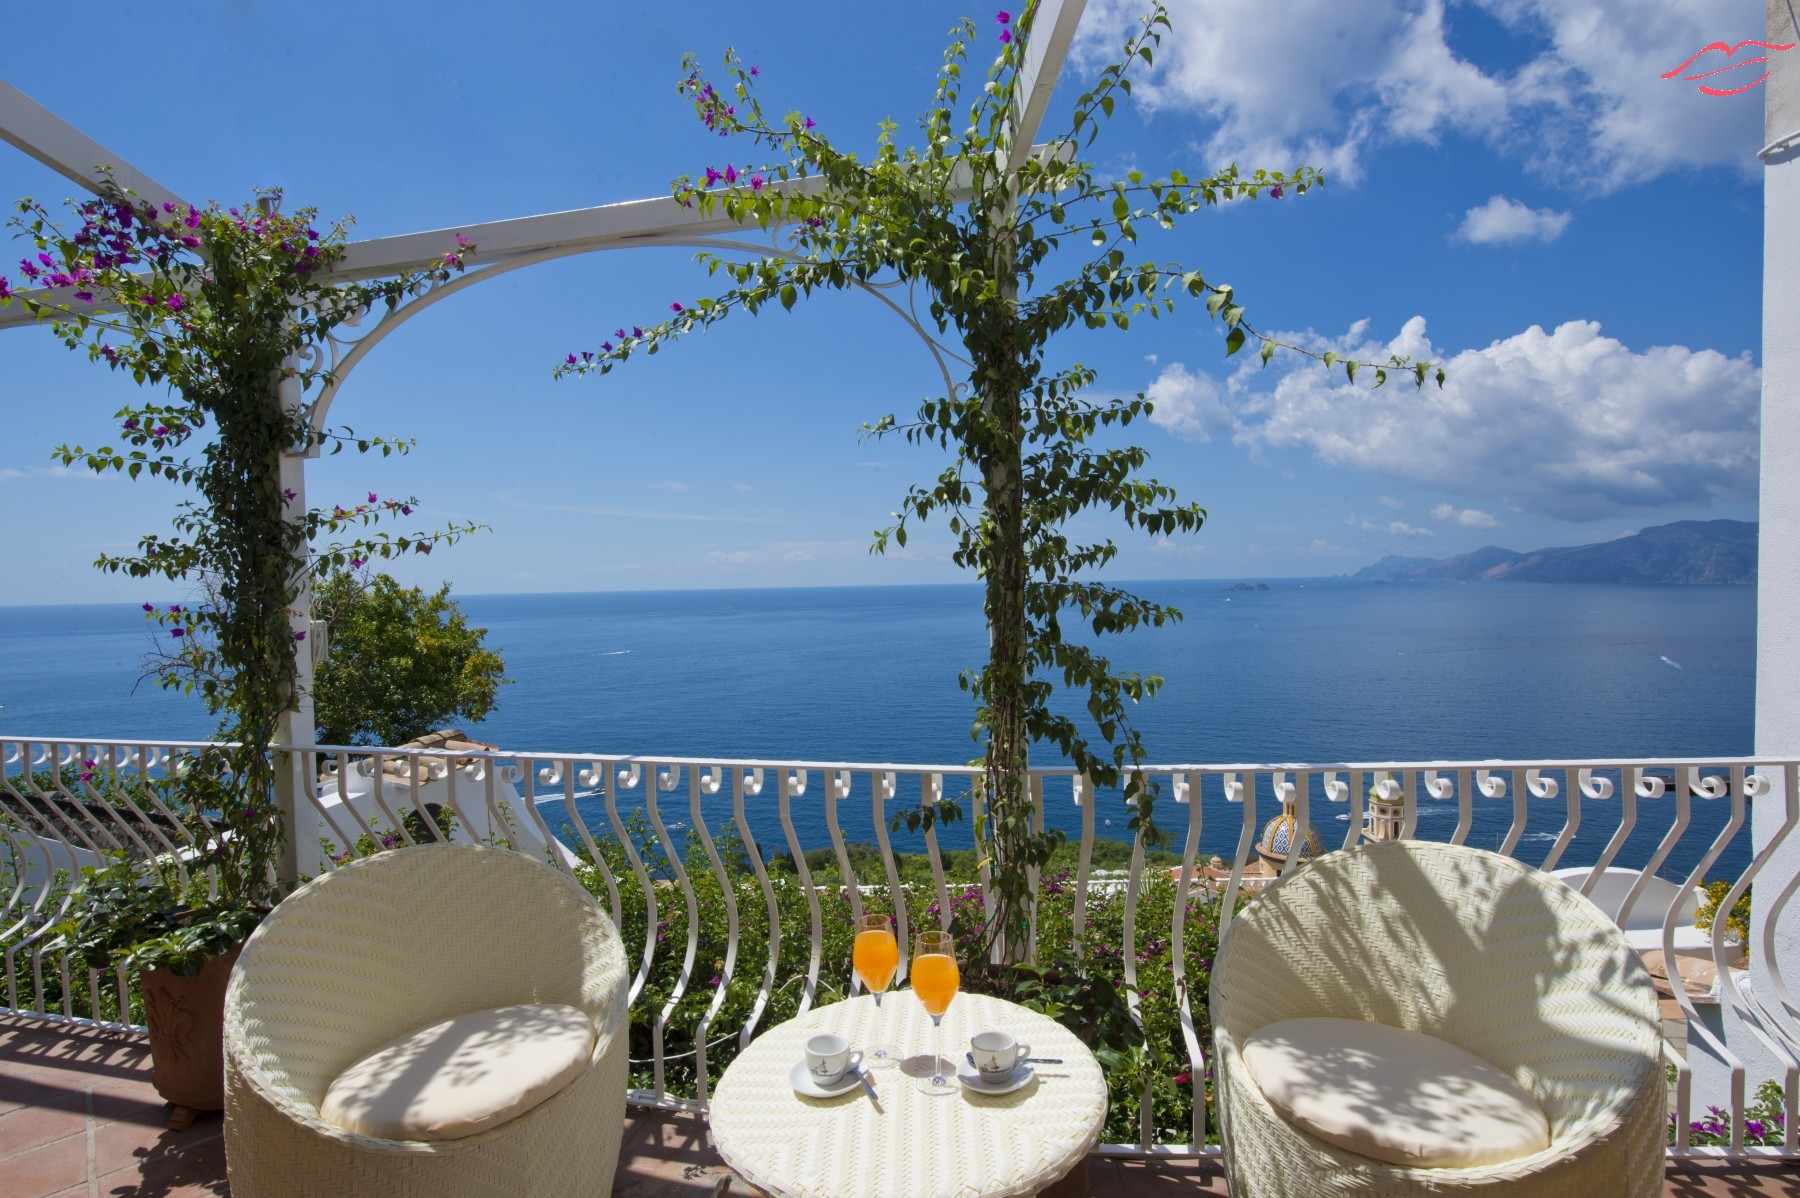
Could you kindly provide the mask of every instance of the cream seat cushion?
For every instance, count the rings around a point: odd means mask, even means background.
[[[1331,1018],[1303,1018],[1269,1024],[1245,1039],[1243,1061],[1264,1098],[1288,1121],[1321,1140],[1385,1163],[1419,1167],[1472,1167],[1507,1161],[1546,1148],[1551,1140],[1548,1120],[1532,1097],[1495,1066],[1444,1040],[1371,1022]]]
[[[465,1138],[510,1120],[539,1105],[579,1075],[589,1062],[596,1037],[596,1027],[582,1011],[565,1004],[510,1006],[474,1012],[419,1028],[386,1043],[349,1067],[329,1088],[320,1108],[321,1119],[352,1133],[393,1140],[438,1141]]]

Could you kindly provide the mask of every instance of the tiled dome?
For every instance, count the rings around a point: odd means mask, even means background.
[[[1258,840],[1257,849],[1262,856],[1275,862],[1285,862],[1296,839],[1296,832],[1299,822],[1291,805],[1284,804],[1282,813],[1274,817],[1265,825]],[[1311,860],[1322,852],[1322,843],[1317,830],[1307,823],[1299,852],[1301,861]]]

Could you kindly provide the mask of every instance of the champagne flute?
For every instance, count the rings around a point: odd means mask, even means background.
[[[926,1095],[943,1096],[956,1092],[957,1087],[947,1074],[941,1051],[941,1019],[957,992],[959,977],[952,938],[946,931],[928,931],[921,934],[915,943],[910,975],[914,991],[933,1020],[934,1038],[931,1073],[916,1080],[917,1088]]]
[[[853,950],[853,968],[865,987],[873,997],[878,1009],[877,1024],[884,1034],[886,1025],[879,1015],[883,993],[890,984],[898,966],[898,947],[887,915],[866,914],[858,920]],[[881,1068],[899,1064],[896,1049],[884,1040],[865,1050],[869,1068]]]

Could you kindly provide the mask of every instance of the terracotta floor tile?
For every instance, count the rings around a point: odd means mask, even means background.
[[[1691,1163],[1683,1162],[1670,1165],[1665,1175],[1665,1198],[1800,1198],[1800,1163],[1738,1164],[1723,1162]]]
[[[73,1136],[10,1155],[0,1154],[0,1198],[39,1198],[84,1182],[87,1176],[86,1140],[84,1136]]]
[[[88,1096],[79,1092],[47,1091],[46,1097],[38,1102],[0,1115],[0,1156],[26,1146],[47,1144],[65,1137],[84,1133],[88,1119],[87,1108]]]
[[[195,1150],[210,1144],[206,1150],[222,1158],[222,1119],[219,1113],[202,1113],[190,1128],[182,1131],[167,1130],[165,1118],[147,1123],[133,1121],[111,1122],[98,1125],[95,1131],[95,1164],[97,1175],[103,1178],[117,1171],[141,1167],[147,1161],[154,1163],[163,1159],[193,1160]]]
[[[63,1089],[41,1079],[26,1077],[6,1065],[0,1065],[0,1116],[24,1106],[54,1100]]]

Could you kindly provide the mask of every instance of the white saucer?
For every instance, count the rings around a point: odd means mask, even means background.
[[[959,1081],[972,1092],[988,1095],[1002,1095],[1014,1092],[1033,1080],[1035,1073],[1029,1065],[1019,1064],[1005,1081],[994,1083],[984,1081],[978,1071],[966,1066],[959,1068],[957,1075]]]
[[[861,1073],[855,1070],[847,1071],[839,1081],[827,1087],[814,1081],[804,1060],[794,1064],[789,1077],[792,1088],[799,1094],[819,1098],[832,1098],[848,1093],[861,1085]]]

